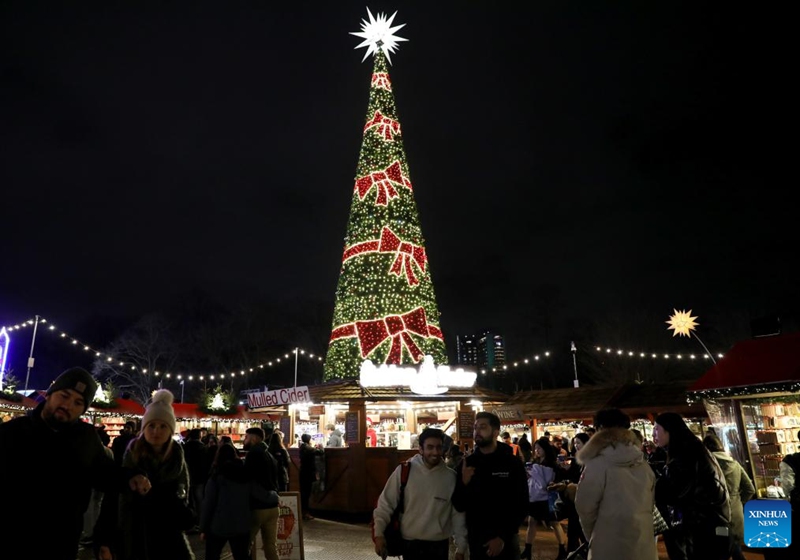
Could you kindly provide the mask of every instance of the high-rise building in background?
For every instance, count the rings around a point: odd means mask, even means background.
[[[485,330],[479,334],[457,336],[457,363],[460,365],[477,367],[489,373],[494,368],[502,367],[506,362],[505,342],[502,336],[491,330]]]
[[[456,343],[456,363],[460,365],[476,367],[478,366],[478,335],[458,335]]]
[[[493,368],[501,367],[506,364],[505,347],[504,340],[502,336],[488,329],[479,335],[478,340],[478,353],[479,361],[478,366],[491,372]]]

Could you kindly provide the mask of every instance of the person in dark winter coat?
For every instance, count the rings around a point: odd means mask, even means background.
[[[213,460],[213,456],[209,457],[210,454],[207,447],[201,441],[200,429],[195,428],[188,431],[187,439],[183,445],[184,456],[189,472],[191,490],[189,499],[189,503],[196,515],[196,521],[199,521],[199,516],[202,509],[202,504],[204,496],[206,482],[209,476],[210,464]]]
[[[104,501],[101,519],[95,532],[96,542],[100,534],[98,557],[102,560],[111,560],[113,551],[115,560],[194,560],[194,555],[183,532],[193,525],[193,512],[188,508],[189,474],[184,458],[182,446],[173,439],[176,423],[172,406],[173,396],[168,390],[162,389],[155,392],[142,420],[142,432],[129,446],[123,460],[123,468],[134,478],[145,476],[148,482],[132,491],[125,490],[120,496],[116,520]]]
[[[670,558],[685,558],[689,560],[728,560],[732,550],[730,501],[724,475],[717,462],[698,437],[693,434],[679,414],[668,412],[657,416],[653,433],[656,444],[668,453],[663,477],[658,478],[656,485],[656,501],[659,509],[668,508],[672,513],[670,522],[671,527],[665,536]]]
[[[122,432],[113,440],[111,447],[116,464],[120,466],[122,465],[124,454],[129,444],[136,436],[136,423],[133,421],[128,421],[124,424]]]
[[[474,431],[475,451],[460,462],[457,469],[456,486],[451,500],[458,511],[466,512],[470,560],[514,560],[520,555],[518,532],[528,510],[528,497],[527,478],[523,462],[507,451],[508,447],[497,441],[500,430],[500,419],[490,412],[479,412],[476,416]]]
[[[300,474],[299,478],[300,486],[302,517],[306,521],[314,519],[309,510],[309,503],[314,482],[318,479],[316,464],[317,455],[321,455],[322,451],[314,447],[311,443],[311,435],[302,433],[300,447]]]
[[[0,424],[0,480],[4,482],[3,499],[5,505],[0,516],[2,533],[17,542],[33,548],[24,556],[57,560],[75,560],[79,541],[83,525],[83,515],[89,503],[93,487],[103,491],[115,490],[118,470],[105,452],[93,425],[79,420],[92,401],[98,385],[89,372],[78,367],[64,371],[49,388],[44,401],[28,414]],[[30,491],[56,499],[46,505],[40,500],[31,498]]]
[[[244,448],[247,452],[245,459],[246,472],[250,480],[268,492],[278,492],[277,462],[268,451],[267,446],[264,440],[264,431],[260,428],[255,427],[246,429]],[[251,502],[251,514],[250,537],[251,543],[255,543],[255,539],[260,530],[266,560],[278,560],[277,543],[277,532],[279,511],[277,498],[273,504],[262,498],[254,498]]]
[[[244,462],[240,459],[234,446],[230,444],[222,444],[218,448],[211,475],[206,485],[206,492],[200,522],[200,538],[206,542],[206,560],[219,560],[224,546],[228,541],[234,560],[249,560],[250,526],[250,502],[252,494],[252,486],[245,471]]]

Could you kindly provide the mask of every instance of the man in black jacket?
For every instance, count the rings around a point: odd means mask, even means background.
[[[476,416],[474,432],[475,451],[458,464],[456,484],[452,499],[454,507],[459,511],[466,512],[466,519],[471,560],[483,560],[489,558],[500,560],[517,560],[520,556],[518,533],[527,512],[528,504],[527,478],[523,463],[511,453],[510,448],[497,441],[500,430],[500,420],[495,414],[480,411]]]
[[[254,427],[246,430],[243,448],[247,451],[245,458],[245,471],[249,479],[259,484],[268,491],[277,492],[277,462],[269,452],[264,439],[264,431],[260,428]],[[253,546],[257,535],[260,530],[264,549],[265,560],[278,560],[277,543],[277,534],[279,511],[277,498],[273,503],[251,499],[251,526],[250,539]]]
[[[93,487],[103,491],[113,491],[118,472],[112,458],[107,455],[93,426],[79,420],[93,400],[98,385],[87,370],[72,367],[60,375],[49,388],[44,402],[26,416],[16,418],[0,426],[0,478],[4,483],[4,501],[8,505],[0,510],[0,524],[3,534],[34,549],[27,557],[44,558],[51,560],[76,560],[84,513],[87,508]],[[31,498],[31,493],[47,497],[46,501]]]

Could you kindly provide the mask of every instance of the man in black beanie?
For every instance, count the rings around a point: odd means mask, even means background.
[[[5,533],[33,547],[32,557],[53,560],[76,560],[84,513],[87,508],[93,487],[103,491],[114,491],[118,472],[112,458],[107,455],[92,424],[80,421],[93,399],[98,385],[89,372],[81,368],[71,368],[62,373],[47,390],[45,400],[26,416],[19,417],[0,425],[0,480],[5,481],[4,499],[15,507],[0,510],[0,525]],[[31,493],[45,498],[31,500]]]

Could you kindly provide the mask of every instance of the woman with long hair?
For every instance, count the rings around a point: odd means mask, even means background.
[[[563,560],[567,557],[566,540],[562,527],[557,521],[554,513],[549,510],[549,488],[556,480],[557,473],[563,470],[557,466],[557,451],[546,436],[536,440],[533,446],[533,462],[527,465],[529,496],[529,512],[525,548],[521,555],[521,559],[532,559],[532,547],[536,532],[537,523],[543,522],[554,530],[559,546],[559,553],[556,560]]]
[[[290,461],[288,451],[285,446],[280,432],[276,431],[271,434],[268,444],[268,451],[276,460],[278,468],[278,492],[283,492],[288,491],[289,481],[289,467]]]
[[[670,529],[664,536],[670,558],[685,558],[689,560],[724,560],[730,557],[732,551],[730,499],[724,475],[717,461],[677,413],[665,412],[656,417],[653,435],[657,445],[667,452],[667,460],[663,475],[656,481],[656,503],[660,509],[667,509],[670,513]]]
[[[225,543],[229,543],[234,560],[249,560],[250,497],[252,487],[245,472],[244,464],[233,445],[222,443],[218,448],[207,484],[202,513],[200,519],[200,538],[206,542],[206,560],[219,560]]]

